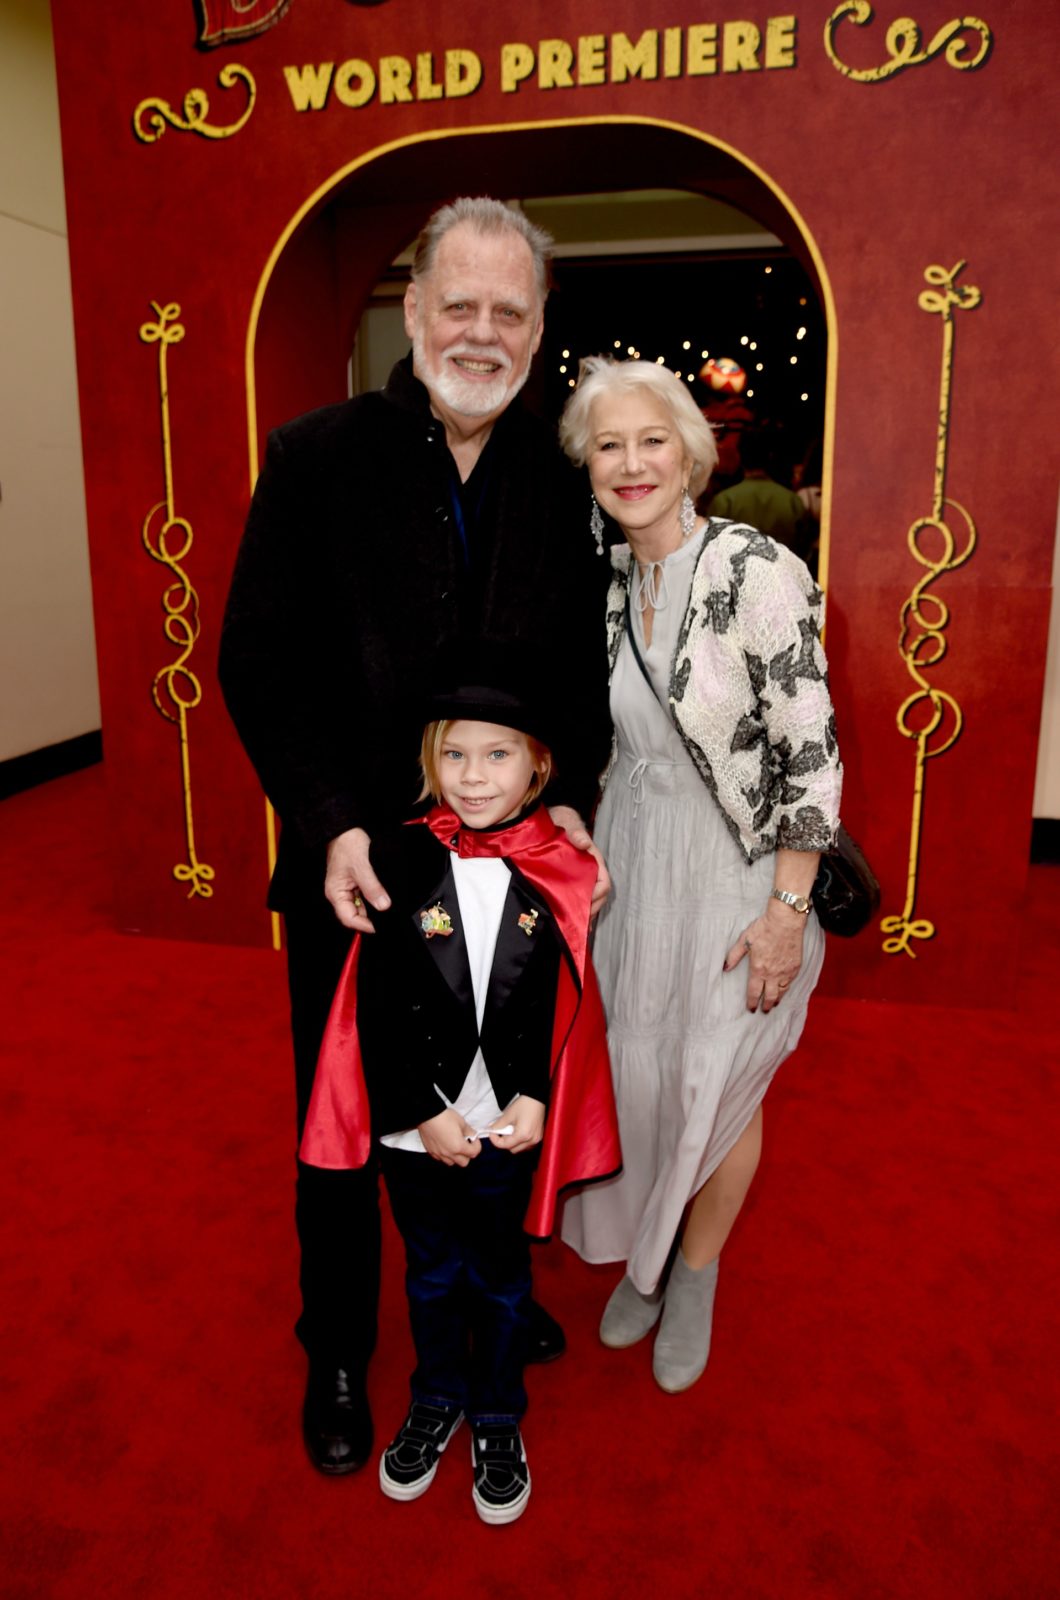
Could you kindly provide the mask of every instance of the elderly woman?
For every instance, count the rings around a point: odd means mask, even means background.
[[[625,1164],[623,1174],[575,1197],[566,1208],[563,1237],[589,1262],[625,1260],[626,1272],[605,1308],[599,1335],[611,1347],[631,1346],[659,1322],[652,1367],[661,1388],[676,1393],[695,1382],[707,1364],[719,1256],[748,1192],[761,1154],[763,1099],[775,1071],[797,1045],[823,959],[823,937],[809,900],[821,852],[831,844],[837,827],[841,774],[820,631],[822,596],[801,561],[750,526],[695,516],[694,501],[717,459],[711,430],[680,380],[659,365],[588,359],[561,422],[561,440],[572,461],[588,466],[593,492],[592,531],[601,545],[606,511],[626,538],[613,550],[608,622],[616,743],[595,831],[615,881],[613,898],[599,919],[594,955],[605,1002]]]

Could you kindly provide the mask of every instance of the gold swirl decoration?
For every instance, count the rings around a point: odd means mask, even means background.
[[[140,341],[158,346],[158,384],[160,400],[165,498],[150,508],[141,527],[143,545],[151,557],[167,568],[173,579],[162,593],[163,633],[179,654],[156,674],[152,684],[152,697],[159,714],[178,727],[187,859],[173,867],[173,878],[189,885],[188,898],[212,898],[214,869],[197,858],[194,831],[187,716],[202,700],[201,684],[188,663],[199,635],[199,599],[182,564],[190,552],[194,537],[191,522],[175,513],[167,363],[168,348],[181,342],[185,335],[178,304],[150,303],[156,319],[140,325]]]
[[[158,97],[145,98],[136,107],[132,118],[134,134],[141,142],[152,143],[161,138],[168,125],[182,132],[191,132],[208,139],[217,140],[231,137],[245,126],[253,112],[257,96],[256,82],[250,71],[238,63],[228,63],[218,74],[218,85],[225,90],[241,82],[247,92],[247,103],[241,116],[233,123],[219,127],[207,121],[210,105],[206,90],[192,87],[184,96],[182,115],[166,101]]]
[[[826,51],[833,65],[845,76],[859,83],[881,82],[913,66],[923,65],[941,53],[952,68],[961,71],[976,70],[984,65],[993,48],[993,37],[989,26],[979,18],[968,16],[953,19],[940,27],[923,49],[921,29],[911,17],[898,17],[888,28],[885,38],[888,59],[880,68],[856,69],[849,66],[840,58],[835,47],[835,33],[841,21],[846,20],[859,28],[873,21],[874,13],[869,0],[845,0],[832,13],[825,24],[824,41]]]
[[[930,683],[926,674],[943,660],[947,650],[945,632],[950,620],[950,608],[932,588],[938,579],[968,562],[977,544],[976,524],[966,508],[945,494],[954,347],[954,311],[974,309],[981,301],[979,288],[955,284],[966,263],[960,260],[950,271],[936,264],[925,269],[924,278],[930,286],[918,295],[919,308],[942,319],[943,339],[932,506],[930,515],[914,520],[906,537],[912,556],[926,570],[900,610],[899,652],[917,689],[904,700],[896,714],[899,732],[916,744],[906,900],[901,914],[881,919],[885,954],[905,953],[916,960],[912,941],[934,938],[936,930],[932,921],[915,917],[918,880],[926,764],[951,749],[962,731],[963,713],[955,697]],[[962,548],[946,517],[956,512]]]

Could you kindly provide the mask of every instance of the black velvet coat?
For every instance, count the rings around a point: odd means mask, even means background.
[[[219,671],[223,694],[243,743],[282,822],[280,852],[269,903],[280,911],[321,892],[326,843],[351,826],[373,832],[408,815],[419,787],[416,760],[427,698],[442,664],[469,638],[518,646],[559,686],[564,717],[553,745],[558,773],[548,799],[588,812],[609,747],[605,606],[610,564],[593,552],[587,490],[559,452],[552,430],[514,401],[494,426],[475,560],[467,567],[453,513],[451,460],[443,429],[407,359],[395,367],[385,389],[301,417],[271,434],[235,569],[224,621]]]

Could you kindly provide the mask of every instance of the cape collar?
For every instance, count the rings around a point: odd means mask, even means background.
[[[464,826],[448,807],[434,806],[421,820],[440,842],[462,858],[501,857],[528,855],[551,843],[560,831],[544,806],[538,806],[524,818],[491,830],[476,830]]]

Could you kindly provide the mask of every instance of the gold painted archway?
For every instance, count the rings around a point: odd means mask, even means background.
[[[684,124],[649,117],[610,115],[472,126],[421,133],[376,146],[335,170],[305,198],[278,236],[261,272],[252,300],[245,338],[245,375],[249,487],[252,492],[260,466],[259,441],[260,437],[256,353],[263,306],[281,258],[305,224],[347,186],[355,174],[410,148],[492,136],[503,138],[562,130],[640,127],[677,135],[726,156],[764,189],[790,222],[815,269],[827,328],[819,582],[824,590],[827,586],[830,540],[830,512],[838,351],[838,331],[834,297],[823,255],[797,206],[771,175],[740,150],[716,136]],[[568,145],[564,181],[540,190],[520,172],[519,190],[556,193],[594,190],[598,186],[588,172],[580,182],[566,175],[578,170]],[[266,801],[266,835],[270,876],[276,862],[276,821],[271,807]],[[459,187],[449,183],[424,201],[423,215]],[[272,914],[273,947],[280,948],[279,918]],[[464,187],[479,188],[474,182]]]

